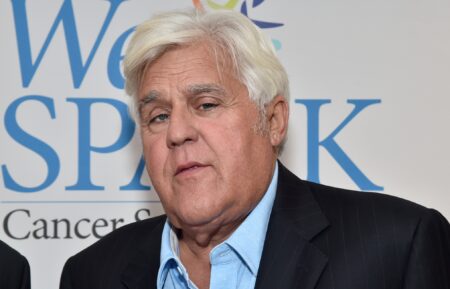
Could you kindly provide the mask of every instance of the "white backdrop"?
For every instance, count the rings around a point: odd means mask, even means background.
[[[140,166],[141,147],[132,123],[125,114],[127,99],[122,89],[120,58],[132,27],[158,11],[195,6],[191,0],[152,1],[137,0],[127,1],[57,0],[53,1],[1,0],[0,5],[0,116],[0,217],[1,221],[0,238],[24,254],[31,264],[33,289],[57,289],[62,267],[66,259],[116,227],[140,219],[161,214],[162,210],[155,193]],[[372,190],[408,199],[437,209],[450,219],[450,195],[445,181],[450,170],[450,115],[447,111],[450,103],[450,2],[442,0],[398,0],[382,1],[352,0],[330,1],[247,0],[211,1],[203,3],[206,9],[226,8],[241,11],[257,22],[272,39],[289,74],[291,85],[291,115],[288,141],[281,161],[301,177],[330,185],[359,190]]]

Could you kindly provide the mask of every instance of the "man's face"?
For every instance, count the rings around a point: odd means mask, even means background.
[[[172,224],[179,228],[200,228],[205,225],[223,226],[243,219],[252,210],[264,193],[272,176],[276,155],[267,133],[257,132],[256,128],[261,120],[260,113],[256,105],[249,99],[246,87],[236,79],[225,57],[216,57],[223,60],[218,63],[206,43],[197,43],[197,45],[178,47],[167,51],[146,70],[139,93],[141,121],[141,134],[148,173]]]

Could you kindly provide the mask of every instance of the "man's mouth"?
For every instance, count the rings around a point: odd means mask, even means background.
[[[206,167],[207,165],[201,163],[195,162],[188,162],[177,167],[175,175],[176,176],[182,173],[193,171],[200,168]]]

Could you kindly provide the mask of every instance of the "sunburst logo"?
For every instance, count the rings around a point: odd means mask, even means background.
[[[263,21],[264,20],[254,19],[249,16],[249,11],[255,9],[267,0],[256,0],[250,1],[244,0],[240,6],[240,12],[247,17],[256,25],[262,29],[276,28],[284,25],[283,23]],[[223,9],[232,10],[237,10],[239,5],[240,0],[230,0],[225,3],[218,3],[212,0],[206,0],[205,2],[209,9],[219,10]],[[204,10],[205,8],[200,0],[192,0],[195,7],[199,10]],[[282,46],[281,41],[273,38],[272,39],[273,44],[276,50],[280,50]],[[248,2],[252,2],[252,4],[248,6]]]

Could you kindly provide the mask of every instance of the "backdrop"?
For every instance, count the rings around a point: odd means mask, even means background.
[[[66,259],[114,229],[128,223],[163,213],[160,203],[145,173],[139,137],[135,125],[127,114],[128,97],[124,94],[121,62],[124,50],[136,24],[161,11],[200,5],[190,0],[155,1],[131,0],[94,1],[90,0],[0,0],[0,118],[0,238],[24,254],[31,263],[33,289],[57,289],[62,267]],[[450,197],[447,182],[450,165],[449,105],[450,101],[450,2],[445,0],[350,0],[330,1],[246,0],[214,1],[203,2],[205,9],[233,9],[243,13],[263,29],[272,40],[290,77],[291,89],[289,138],[281,161],[302,178],[348,189],[375,191],[408,199],[439,210],[449,219],[450,215]]]

